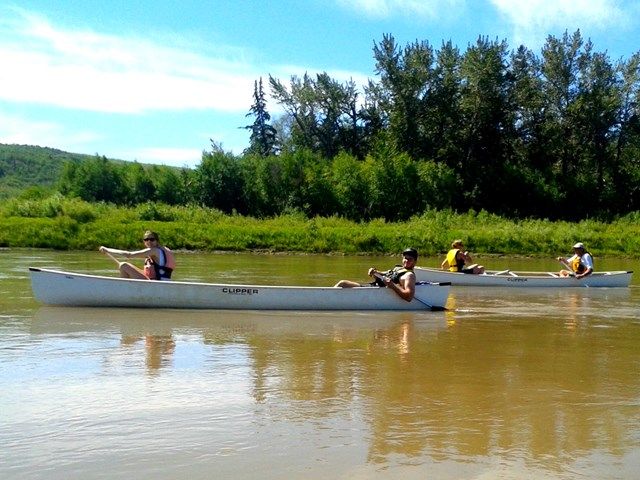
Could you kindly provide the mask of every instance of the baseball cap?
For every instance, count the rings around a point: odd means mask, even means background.
[[[412,248],[406,248],[402,253],[403,256],[406,256],[411,257],[416,260],[418,259],[418,253],[416,249]]]

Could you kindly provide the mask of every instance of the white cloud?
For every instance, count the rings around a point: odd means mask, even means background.
[[[213,110],[231,113],[246,112],[249,108],[255,78],[268,76],[260,67],[245,59],[245,54],[239,49],[229,49],[232,53],[216,51],[212,55],[211,46],[168,37],[158,41],[137,37],[117,37],[85,30],[65,30],[54,25],[47,19],[20,10],[10,21],[0,21],[0,62],[12,68],[0,68],[0,100],[18,103],[42,104],[71,109],[117,113],[141,113],[156,110]],[[263,67],[276,72],[283,71],[283,67],[277,66]]]
[[[70,151],[84,151],[87,145],[100,139],[100,136],[92,132],[86,131],[77,131],[71,132],[62,125],[51,122],[32,120],[16,115],[8,115],[0,113],[0,142],[8,144],[19,144],[32,145],[39,144]],[[61,139],[64,139],[64,143],[61,143]]]
[[[441,17],[443,13],[449,16],[452,12],[456,12],[467,0],[336,0],[341,7],[357,11],[369,17],[378,18],[386,18],[392,16],[417,16],[423,18],[433,19]]]
[[[161,137],[131,138],[130,132],[116,133],[118,120],[130,115],[152,118],[154,112],[166,119],[165,128],[171,129],[173,121],[181,122],[181,127],[190,121],[188,111],[204,111],[214,119],[222,113],[222,119],[237,116],[241,126],[252,101],[254,82],[260,76],[266,82],[269,72],[286,83],[292,74],[308,71],[311,76],[320,70],[296,65],[264,65],[244,50],[173,33],[151,37],[110,35],[90,30],[62,27],[49,19],[24,10],[0,7],[0,71],[0,102],[19,114],[0,114],[0,142],[48,146],[68,151],[98,153],[107,157],[177,165],[194,165],[200,161],[202,150],[192,149],[194,141],[186,145]],[[216,127],[220,132],[200,135],[207,149],[209,137],[223,143],[224,148],[239,153],[246,147],[248,133],[237,128],[225,129],[224,125]],[[366,84],[366,75],[327,69],[329,74],[342,81],[352,78],[360,85]],[[124,115],[92,116],[105,124],[84,122],[75,111]],[[280,113],[280,107],[271,99],[268,107],[273,116]],[[57,109],[71,110],[72,115],[51,116]],[[180,112],[179,120],[173,120],[169,112]],[[46,107],[41,117],[38,113],[39,107]],[[107,124],[114,128],[107,130],[102,127]],[[44,117],[56,120],[43,121]]]
[[[193,167],[200,163],[202,155],[202,150],[185,148],[142,148],[134,150],[120,153],[116,158],[130,158],[135,159],[142,163],[150,163],[161,164],[180,167],[186,166]]]
[[[11,67],[0,70],[0,98],[8,101],[46,104],[66,108],[106,112],[137,113],[154,110],[212,109],[230,112],[246,110],[256,73],[246,63],[211,58],[183,47],[173,47],[134,37],[122,38],[86,31],[63,30],[52,25],[48,20],[29,14],[21,13],[18,21],[4,22],[0,37],[0,62]]]
[[[578,29],[595,29],[604,30],[608,28],[618,28],[628,24],[628,15],[623,11],[620,1],[612,0],[490,0],[490,2],[509,23],[513,30],[513,44],[542,44],[547,35],[557,30],[567,30],[571,33]]]

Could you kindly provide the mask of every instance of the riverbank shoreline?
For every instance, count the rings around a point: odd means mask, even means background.
[[[358,223],[341,217],[322,217],[308,218],[299,212],[262,219],[224,214],[216,210],[199,207],[156,206],[151,216],[148,208],[92,204],[72,199],[61,199],[54,209],[43,203],[0,206],[0,247],[90,251],[98,249],[101,245],[129,250],[143,249],[142,235],[147,229],[159,233],[161,243],[177,251],[192,252],[247,252],[272,255],[313,254],[353,256],[358,255],[396,255],[407,247],[417,248],[421,256],[440,256],[448,251],[453,240],[460,239],[472,255],[486,257],[517,256],[534,258],[572,254],[572,244],[582,241],[593,256],[603,257],[640,258],[640,214],[634,213],[611,222],[605,222],[589,219],[576,223],[535,219],[512,220],[484,212],[427,211],[404,222],[388,222],[380,218]]]

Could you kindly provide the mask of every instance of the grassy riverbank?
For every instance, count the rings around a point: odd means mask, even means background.
[[[463,238],[469,251],[482,254],[528,255],[556,255],[570,252],[572,243],[583,241],[594,255],[620,255],[630,257],[640,257],[640,213],[631,214],[610,223],[587,220],[575,223],[528,220],[512,221],[483,212],[459,214],[449,211],[429,212],[401,223],[392,223],[376,220],[365,223],[357,223],[339,218],[307,218],[297,212],[263,220],[233,215],[225,215],[215,210],[196,207],[174,207],[148,203],[134,208],[125,208],[102,204],[91,204],[78,200],[55,196],[39,200],[10,200],[0,207],[0,247],[25,247],[67,250],[93,250],[103,245],[129,249],[141,248],[142,233],[147,229],[156,230],[160,235],[163,243],[175,249],[204,250],[291,252],[352,254],[372,253],[377,254],[396,253],[407,246],[414,246],[424,255],[436,255],[446,251],[454,238]]]

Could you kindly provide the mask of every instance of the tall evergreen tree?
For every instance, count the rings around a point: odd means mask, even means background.
[[[254,82],[254,94],[253,92],[254,101],[247,116],[255,116],[254,124],[242,127],[246,129],[251,130],[250,145],[245,151],[245,153],[253,153],[265,157],[277,153],[277,134],[276,130],[269,122],[271,118],[266,107],[266,101],[262,81],[262,78]]]

